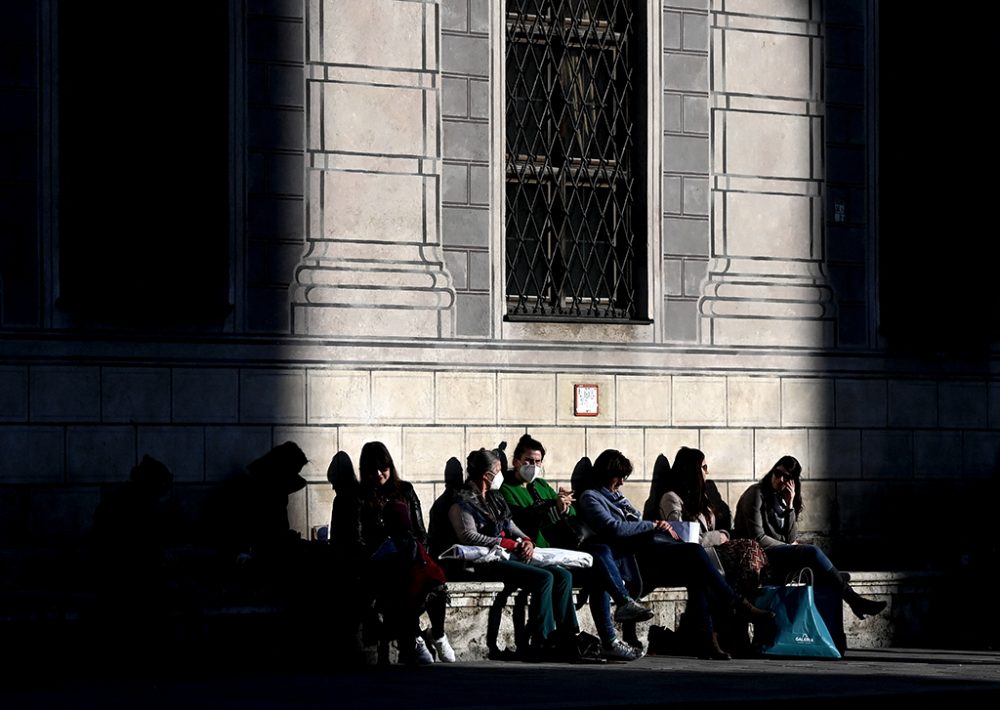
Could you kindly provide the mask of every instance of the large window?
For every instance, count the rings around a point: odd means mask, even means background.
[[[59,152],[59,309],[86,323],[102,322],[143,327],[149,325],[219,323],[229,309],[229,3],[225,0],[200,3],[195,13],[186,5],[108,0],[98,3],[67,1],[59,2],[59,79],[58,102]]]
[[[645,49],[640,38],[646,27],[642,3],[623,0],[506,0],[506,276],[507,318],[512,319],[577,320],[639,320],[645,318],[646,229],[644,205],[645,149]]]
[[[989,23],[965,22],[961,34],[944,31],[931,15],[909,11],[902,3],[882,2],[877,5],[877,72],[878,168],[873,187],[877,195],[879,330],[890,349],[905,353],[964,353],[982,356],[1000,339],[1000,290],[996,283],[996,237],[991,228],[983,228],[983,216],[991,214],[996,191],[991,179],[975,179],[996,149],[992,130],[981,122],[981,107],[974,102],[950,100],[951,83],[938,77],[958,77],[981,86],[993,84],[993,28]],[[928,53],[921,38],[933,38],[936,50]]]

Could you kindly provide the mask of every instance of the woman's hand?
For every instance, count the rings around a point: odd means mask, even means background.
[[[725,531],[719,531],[721,541],[724,543],[730,541],[730,537],[728,533]]]
[[[667,533],[675,540],[681,541],[681,538],[668,522],[663,520],[656,520],[654,523],[654,530]]]
[[[517,550],[519,556],[526,562],[531,560],[534,550],[534,543],[530,540],[525,538],[520,541]]]
[[[785,501],[787,505],[791,505],[795,495],[795,485],[793,481],[785,480],[780,490],[780,494]]]
[[[560,487],[558,492],[559,512],[563,514],[567,513],[572,505],[575,501],[571,490]]]

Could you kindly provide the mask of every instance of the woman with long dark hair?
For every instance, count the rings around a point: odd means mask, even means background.
[[[688,591],[688,610],[693,618],[697,632],[696,650],[700,658],[727,661],[732,656],[720,646],[713,622],[713,614],[734,613],[751,622],[773,623],[773,613],[759,609],[728,584],[699,544],[680,542],[666,520],[644,520],[639,510],[622,494],[620,489],[633,470],[632,464],[620,451],[609,449],[601,453],[594,462],[593,479],[598,486],[583,493],[580,498],[580,512],[601,536],[601,540],[610,546],[617,557],[636,555],[642,573],[644,593],[658,586],[684,585]]]
[[[681,447],[675,455],[674,462],[665,479],[657,505],[658,517],[668,521],[683,521],[697,524],[699,528],[699,541],[719,571],[725,575],[731,586],[745,594],[751,594],[759,587],[761,573],[766,563],[766,556],[760,544],[749,539],[731,540],[729,532],[717,527],[717,516],[715,507],[707,493],[708,463],[703,452],[695,448]]]
[[[780,580],[782,576],[808,566],[814,571],[817,583],[828,585],[838,591],[853,613],[860,619],[880,613],[888,605],[885,601],[869,599],[861,596],[849,585],[849,575],[838,570],[822,550],[815,545],[799,543],[797,522],[804,508],[801,486],[802,467],[796,458],[787,455],[780,458],[762,479],[748,488],[739,499],[735,517],[734,536],[756,540],[765,549],[772,575]]]
[[[372,595],[386,620],[389,632],[397,641],[401,662],[431,663],[433,658],[420,632],[419,617],[425,609],[431,622],[431,639],[440,661],[455,662],[455,655],[444,630],[447,596],[443,572],[426,554],[427,535],[419,499],[412,485],[400,479],[391,455],[383,442],[373,441],[363,445],[359,462],[360,484],[357,492],[359,505],[360,533],[365,554],[371,563],[369,582],[372,586]]]

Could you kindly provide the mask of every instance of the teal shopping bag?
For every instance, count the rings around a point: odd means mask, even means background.
[[[807,582],[803,580],[807,577],[802,573],[791,583],[781,586],[763,586],[754,602],[757,607],[775,612],[774,637],[762,640],[754,639],[762,655],[771,656],[825,658],[841,659],[841,654],[816,606],[810,569]]]

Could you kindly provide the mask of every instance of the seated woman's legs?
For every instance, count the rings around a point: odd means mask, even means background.
[[[772,568],[771,575],[779,584],[787,575],[806,567],[810,568],[816,576],[816,582],[838,590],[844,600],[858,618],[862,619],[866,616],[880,613],[888,604],[884,601],[868,599],[858,594],[820,548],[809,544],[798,544],[794,545],[780,545],[767,548],[768,565]]]
[[[664,542],[651,542],[637,555],[643,581],[643,594],[662,586],[685,586],[688,594],[686,613],[691,621],[697,637],[694,642],[699,655],[715,658],[725,658],[725,654],[719,649],[718,653],[706,652],[713,642],[713,623],[703,577],[698,568],[697,554],[690,548],[701,547],[693,544]]]
[[[610,547],[602,544],[589,544],[584,549],[593,556],[593,565],[588,571],[587,581],[591,613],[599,635],[605,647],[610,646],[617,636],[610,609],[610,601],[614,601],[618,608],[615,620],[632,623],[651,618],[652,612],[640,606],[630,597],[619,567]]]
[[[545,568],[536,567],[514,560],[504,560],[481,566],[480,579],[500,581],[511,584],[530,593],[529,614],[527,625],[527,634],[533,646],[542,646],[556,629],[556,620],[553,611],[553,595],[554,575]]]
[[[694,543],[685,543],[657,541],[651,547],[652,554],[647,556],[652,564],[656,565],[655,575],[666,587],[674,585],[700,589],[708,594],[723,607],[734,608],[742,602],[742,596],[732,588],[719,572],[701,545]]]
[[[438,639],[445,635],[445,630],[444,625],[446,614],[446,606],[447,598],[443,595],[435,595],[428,601],[426,610],[430,624],[430,630],[433,639]]]
[[[738,611],[752,621],[770,623],[773,619],[773,614],[756,608],[729,585],[700,545],[693,543],[681,543],[660,538],[655,538],[643,553],[642,559],[648,571],[643,571],[643,578],[654,577],[658,583],[666,586],[681,585],[686,587],[688,592],[688,610],[700,631],[702,641],[699,656],[715,659],[725,659],[730,656],[719,647],[714,631],[713,614],[731,614]]]
[[[622,605],[630,600],[624,581],[610,547],[602,544],[589,544],[583,549],[593,556],[593,564],[589,571],[590,589],[606,591],[615,604]]]
[[[610,605],[610,596],[608,592],[595,584],[589,592],[589,602],[591,614],[599,637],[605,646],[610,645],[618,636],[611,616]]]
[[[515,648],[527,648],[528,644],[526,622],[526,610],[528,603],[529,593],[525,590],[519,589],[513,581],[505,581],[505,586],[495,597],[488,614],[486,643],[490,659],[498,660],[508,658],[512,651],[508,649],[501,649],[498,644],[498,637],[503,614],[510,596],[515,595],[515,599],[512,614]],[[489,578],[480,574],[479,579]],[[499,581],[500,577],[490,577]]]
[[[589,545],[584,549],[593,556],[593,565],[588,571],[588,592],[590,609],[598,635],[605,646],[609,645],[617,636],[614,624],[611,617],[610,602],[612,598],[619,604],[626,597],[624,585],[610,549],[605,545],[596,544]]]
[[[573,578],[570,571],[560,566],[552,566],[544,569],[552,575],[551,603],[553,615],[557,630],[562,637],[567,638],[575,637],[580,631],[573,600]]]
[[[836,575],[836,587],[840,584],[839,572],[821,549],[812,544],[783,544],[767,548],[766,552],[771,580],[776,583],[783,583],[788,574],[797,572],[803,568],[810,568],[817,577],[817,581],[822,583],[831,582]]]
[[[430,623],[431,638],[438,660],[446,662],[455,662],[456,658],[455,653],[445,632],[444,624],[447,605],[447,596],[443,594],[434,594],[427,600],[426,610]]]

